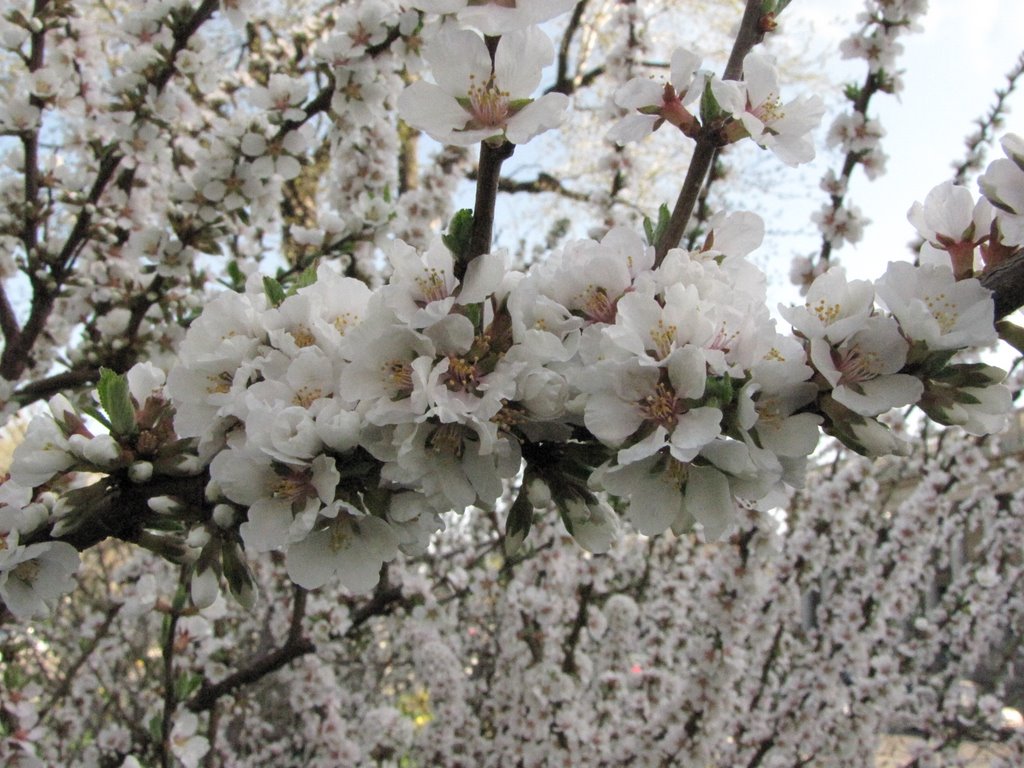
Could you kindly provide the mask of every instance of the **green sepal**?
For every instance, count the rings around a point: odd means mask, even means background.
[[[222,562],[223,574],[232,595],[244,608],[250,609],[255,602],[258,591],[254,577],[242,552],[240,546],[234,543],[225,543],[222,550]]]
[[[651,219],[645,216],[643,223],[645,233],[649,245],[654,246],[661,238],[668,226],[670,219],[670,212],[667,204],[663,204],[659,207],[658,214],[658,220],[655,226]]]
[[[506,527],[503,545],[505,556],[510,557],[518,552],[529,533],[532,526],[534,510],[524,489],[522,489],[510,509],[506,521]]]
[[[106,368],[101,368],[97,391],[101,406],[109,419],[111,433],[116,438],[133,434],[136,430],[135,410],[131,397],[126,377]]]
[[[712,90],[709,83],[705,80],[705,86],[702,92],[700,102],[700,116],[702,125],[707,126],[723,117],[724,113]]]
[[[245,287],[246,277],[239,266],[237,261],[232,260],[228,264],[226,269],[228,278],[230,279],[229,287],[238,292],[243,292]]]
[[[273,278],[268,276],[263,276],[263,282],[264,290],[272,307],[278,307],[286,298],[286,294],[284,289],[280,282]]]
[[[449,224],[447,234],[442,235],[442,242],[452,254],[456,261],[462,261],[469,249],[473,223],[473,211],[469,209],[460,209],[452,218]]]
[[[180,701],[187,699],[190,695],[200,688],[204,677],[200,674],[186,671],[181,673],[174,682],[174,691],[176,699]]]
[[[313,285],[317,280],[317,270],[318,264],[315,262],[305,268],[297,277],[290,289],[289,295],[293,295],[300,289]]]

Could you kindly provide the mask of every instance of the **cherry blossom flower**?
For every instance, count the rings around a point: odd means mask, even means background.
[[[1012,246],[1024,245],[1024,139],[1015,134],[1009,134],[1002,138],[1001,145],[1007,157],[994,160],[978,180],[983,194],[997,210],[995,215],[999,225],[999,230],[1002,242]]]
[[[699,128],[698,120],[687,108],[699,99],[704,87],[704,76],[698,72],[702,58],[688,50],[679,48],[672,55],[670,80],[666,84],[644,78],[633,78],[616,91],[615,104],[631,112],[614,125],[607,135],[609,139],[621,145],[628,142],[641,140],[667,122],[675,126],[688,136],[694,136]]]
[[[947,251],[952,262],[954,273],[957,277],[971,276],[974,266],[975,247],[988,238],[993,214],[991,204],[983,198],[975,202],[973,196],[967,188],[947,181],[930,190],[923,205],[916,201],[908,212],[908,218],[920,235],[935,248]]]
[[[19,545],[19,533],[15,530],[4,531],[0,528],[0,599],[15,616],[22,619],[45,615],[51,611],[53,603],[60,597],[74,588],[75,582],[73,577],[79,566],[79,554],[69,543],[56,541],[25,545]],[[0,518],[0,526],[5,523]]]
[[[394,558],[397,553],[398,538],[387,522],[373,516],[359,514],[345,505],[335,504],[323,512],[328,519],[322,528],[315,529],[302,540],[291,545],[287,554],[288,573],[295,583],[307,589],[316,589],[335,576],[349,590],[356,593],[369,591],[377,582],[382,564]]]
[[[577,0],[414,0],[411,5],[424,11],[446,14],[457,14],[459,22],[478,29],[486,35],[496,36],[503,35],[549,20],[572,9]]]
[[[418,80],[403,91],[398,101],[399,113],[410,125],[426,132],[439,142],[467,146],[486,140],[499,143],[505,139],[515,144],[523,144],[538,134],[555,127],[561,122],[568,100],[564,94],[548,93],[535,100],[529,98],[539,84],[543,68],[552,61],[554,53],[550,39],[539,28],[531,27],[504,35],[499,39],[493,62],[483,38],[471,31],[444,27],[425,48],[424,56],[430,66],[436,84]]]
[[[875,416],[892,408],[915,403],[924,391],[920,379],[900,372],[906,362],[909,345],[900,332],[899,325],[890,317],[873,316],[865,320],[860,328],[837,345],[830,344],[824,337],[811,339],[811,359],[816,368],[833,387],[832,395],[834,399],[857,413],[866,416]]]
[[[729,112],[738,120],[746,134],[762,147],[771,150],[785,163],[793,166],[811,161],[814,157],[814,148],[810,133],[817,128],[824,113],[824,103],[818,95],[807,94],[783,104],[777,71],[771,58],[755,49],[744,58],[743,81],[713,81],[711,87],[722,108]]]
[[[924,265],[918,268],[906,262],[890,262],[885,274],[875,283],[876,294],[899,322],[903,333],[913,341],[922,341],[932,350],[984,347],[996,343],[997,337],[993,323],[994,307],[991,293],[975,279],[957,281],[948,266]]]

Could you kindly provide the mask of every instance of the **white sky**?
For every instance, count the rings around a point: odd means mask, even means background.
[[[1004,75],[1013,65],[1024,46],[1024,0],[930,0],[930,7],[922,22],[923,32],[903,36],[904,50],[897,67],[904,71],[905,88],[899,99],[884,94],[874,97],[869,114],[880,119],[887,132],[882,144],[889,157],[886,175],[870,183],[862,174],[856,175],[848,198],[873,221],[860,244],[844,247],[836,253],[851,277],[872,278],[879,276],[889,260],[910,258],[905,245],[915,234],[906,219],[906,211],[915,200],[923,200],[930,188],[952,176],[951,164],[964,158],[964,138],[974,130],[973,121],[985,113],[994,101],[994,89],[1005,84]],[[863,6],[863,0],[795,0],[782,16],[783,24],[803,28],[803,20],[811,20],[817,43],[834,46],[852,29],[850,21]],[[1008,101],[1011,111],[1000,134],[1007,132],[1024,133],[1024,82]],[[843,62],[833,54],[829,63],[843,78],[863,82],[864,62]],[[815,199],[811,211],[819,207],[823,199],[819,190],[810,190]],[[997,147],[988,154],[986,162],[1003,155]]]

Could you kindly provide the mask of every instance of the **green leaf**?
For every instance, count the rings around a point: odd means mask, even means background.
[[[705,86],[701,95],[700,106],[700,117],[702,125],[707,126],[724,116],[723,111],[709,84],[705,80]]]
[[[279,306],[286,298],[286,294],[284,289],[280,282],[273,278],[268,276],[264,276],[263,281],[264,289],[270,302],[273,307]]]
[[[109,418],[111,433],[115,438],[130,435],[136,431],[135,410],[130,394],[126,377],[106,368],[101,368],[97,391],[101,406]]]
[[[186,699],[193,693],[200,688],[203,678],[200,674],[189,672],[182,672],[175,681],[174,690],[176,698],[179,701]]]
[[[649,245],[655,246],[667,228],[670,220],[671,215],[667,204],[662,204],[659,208],[657,225],[653,225],[651,219],[645,216],[643,224],[646,237]]]
[[[308,266],[298,275],[289,292],[289,296],[295,293],[300,289],[314,284],[317,279],[317,270],[318,264],[315,262]]]
[[[222,561],[223,573],[231,593],[240,604],[247,609],[253,607],[258,591],[255,580],[240,547],[233,543],[225,544],[222,550]]]
[[[230,261],[227,266],[227,274],[230,279],[232,288],[237,292],[244,291],[246,279],[244,274],[236,261]]]
[[[473,223],[473,213],[471,209],[461,209],[453,216],[449,225],[447,234],[442,235],[442,241],[452,254],[456,261],[462,260],[469,249]]]
[[[504,550],[506,557],[511,557],[519,550],[529,533],[532,525],[533,517],[533,505],[529,502],[527,493],[521,491],[510,508],[506,522],[506,528],[504,542]]]

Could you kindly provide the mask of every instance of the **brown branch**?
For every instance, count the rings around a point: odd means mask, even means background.
[[[185,706],[193,712],[201,712],[212,708],[219,698],[232,692],[241,687],[251,684],[284,667],[293,660],[316,650],[312,641],[303,636],[302,629],[306,603],[306,591],[296,585],[293,590],[293,602],[292,615],[287,637],[283,645],[261,657],[248,666],[243,668],[214,684],[204,682],[200,689]]]
[[[564,673],[572,675],[578,671],[575,656],[575,652],[583,628],[587,625],[589,604],[594,591],[593,583],[587,583],[578,589],[579,603],[577,613],[569,636],[566,640],[563,647],[564,651],[562,669]]]
[[[568,74],[569,57],[573,39],[580,28],[583,15],[589,0],[581,0],[576,4],[569,22],[560,42],[557,63],[557,73],[555,82],[547,92],[558,92],[568,95],[576,89],[572,79]]]
[[[964,160],[955,166],[953,180],[957,184],[964,184],[969,172],[980,169],[984,155],[984,147],[994,142],[994,132],[1003,122],[1008,108],[1006,104],[1007,99],[1015,90],[1020,80],[1024,75],[1024,51],[1018,57],[1010,71],[1005,76],[1006,86],[995,91],[995,102],[983,117],[977,119],[975,123],[978,127],[978,131],[966,140],[967,153]]]
[[[565,187],[559,179],[541,171],[535,179],[528,181],[517,181],[504,177],[499,179],[498,186],[498,191],[508,193],[529,193],[533,194],[548,193],[553,193],[572,200],[582,202],[588,202],[591,198],[583,193],[571,190]],[[475,179],[476,175],[472,173],[469,178]]]
[[[998,265],[989,268],[981,275],[980,280],[983,286],[993,291],[993,297],[995,304],[995,319],[999,320],[1024,305],[1024,250],[1020,250]]]
[[[181,568],[179,576],[178,590],[166,623],[166,634],[162,648],[163,706],[160,735],[161,739],[160,752],[161,764],[166,768],[170,768],[173,761],[170,736],[174,712],[177,704],[176,689],[174,675],[174,655],[176,651],[176,635],[177,623],[181,615],[180,607],[182,603],[181,596],[186,584],[186,568]]]
[[[114,620],[124,604],[111,604],[106,609],[104,619],[96,629],[92,637],[83,645],[79,646],[82,650],[78,656],[70,665],[60,682],[49,697],[45,705],[39,709],[38,718],[40,722],[44,721],[57,702],[69,694],[75,676],[79,670],[96,650],[101,640],[106,637]]]
[[[495,204],[502,163],[513,154],[515,145],[507,141],[496,147],[485,140],[481,145],[477,176],[477,184],[472,226],[468,252],[465,259],[456,264],[456,276],[461,280],[471,260],[490,251],[495,211]]]
[[[33,295],[32,307],[27,321],[20,334],[13,338],[8,337],[0,362],[0,375],[9,380],[16,380],[32,362],[29,353],[44,330],[64,281],[75,260],[90,240],[91,211],[115,175],[123,156],[110,148],[102,158],[93,184],[71,230],[55,260],[49,266],[48,275],[38,278],[34,267],[29,269]],[[190,38],[204,22],[208,20],[219,6],[219,0],[203,0],[202,4],[190,16],[174,28],[173,44],[168,52],[166,62],[151,82],[157,93],[162,91],[176,71],[175,56],[186,47]],[[32,253],[28,253],[30,267],[33,267]],[[57,284],[48,286],[50,279]]]

